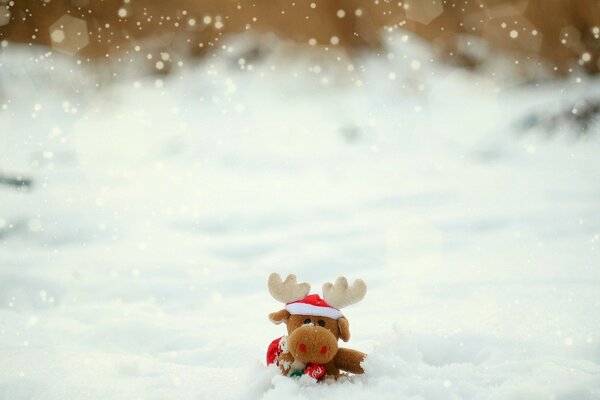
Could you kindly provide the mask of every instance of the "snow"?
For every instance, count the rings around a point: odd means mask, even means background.
[[[522,133],[517,123],[531,113],[559,109],[600,94],[600,80],[583,77],[534,85],[469,73],[434,62],[428,50],[405,37],[390,42],[385,55],[325,62],[311,54],[291,60],[283,49],[262,60],[239,62],[246,40],[233,40],[217,57],[180,68],[170,77],[141,77],[132,71],[122,72],[114,85],[84,66],[40,50],[7,47],[0,55],[0,171],[30,175],[35,184],[29,193],[0,187],[0,399],[226,399],[230,398],[459,399],[591,399],[600,398],[600,145],[597,133],[577,139],[567,127],[551,138],[539,129]],[[369,288],[364,301],[345,310],[353,336],[348,346],[369,353],[364,375],[342,383],[316,385],[307,379],[292,380],[263,365],[267,344],[284,333],[284,327],[271,324],[266,315],[283,307],[268,295],[266,280],[271,271],[296,274],[316,288],[340,275],[364,279]]]

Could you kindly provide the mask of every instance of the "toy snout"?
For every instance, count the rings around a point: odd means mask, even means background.
[[[294,358],[304,363],[310,363],[325,364],[329,362],[334,358],[338,351],[337,338],[328,330],[320,326],[306,325],[297,328],[288,336],[288,345],[291,353]]]

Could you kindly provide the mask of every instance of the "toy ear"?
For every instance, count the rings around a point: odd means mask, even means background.
[[[271,322],[278,325],[285,321],[289,318],[290,314],[287,310],[283,309],[282,310],[275,312],[269,314],[269,318]]]
[[[345,317],[340,317],[338,320],[338,324],[340,335],[340,340],[341,338],[344,342],[348,342],[350,338],[349,322],[348,321]]]

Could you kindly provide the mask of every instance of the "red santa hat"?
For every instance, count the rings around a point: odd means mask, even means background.
[[[304,299],[288,303],[285,304],[285,309],[293,315],[303,315],[327,317],[336,320],[343,316],[340,310],[331,306],[326,302],[317,294],[306,295]]]

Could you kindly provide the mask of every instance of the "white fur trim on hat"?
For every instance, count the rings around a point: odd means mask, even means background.
[[[285,304],[285,309],[293,315],[297,315],[320,316],[330,318],[336,320],[343,316],[340,310],[330,307],[316,306],[309,304],[297,302],[293,303]]]

